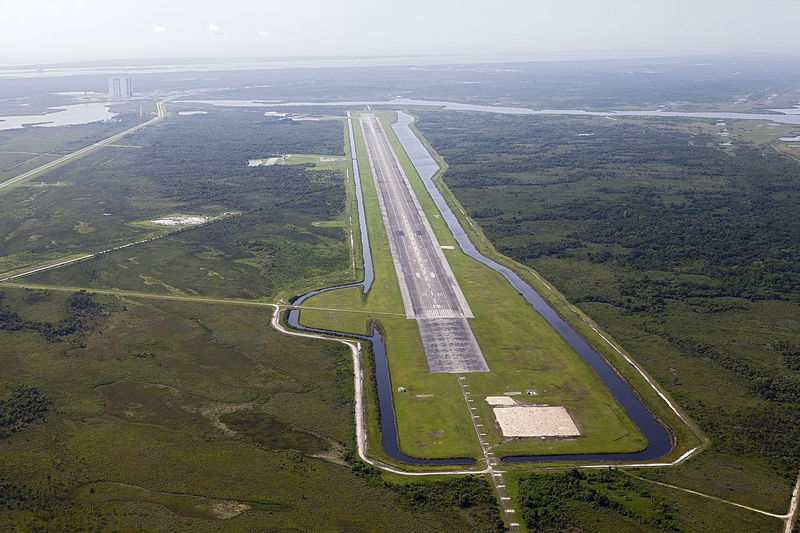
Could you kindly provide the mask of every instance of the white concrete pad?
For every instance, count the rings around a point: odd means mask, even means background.
[[[201,224],[208,221],[208,217],[200,216],[183,215],[179,216],[170,216],[149,221],[153,224],[163,226],[185,226]]]
[[[504,436],[511,437],[558,437],[579,436],[580,432],[566,409],[561,406],[516,406],[512,407],[497,407],[493,409]]]
[[[506,396],[490,396],[486,398],[486,402],[491,405],[501,405],[512,406],[517,404],[514,399],[510,397]]]

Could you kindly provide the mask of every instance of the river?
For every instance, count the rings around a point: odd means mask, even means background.
[[[637,110],[588,111],[577,109],[551,109],[537,110],[521,107],[479,105],[444,101],[398,98],[391,100],[323,102],[284,102],[280,103],[255,100],[189,100],[184,102],[221,106],[286,107],[343,106],[348,107],[378,106],[401,107],[410,107],[417,106],[438,107],[444,110],[457,111],[467,111],[530,116],[583,116],[626,117],[687,118],[733,120],[764,120],[780,123],[800,125],[800,108],[780,109],[771,109],[772,113],[743,113],[716,111],[692,112],[649,110]]]

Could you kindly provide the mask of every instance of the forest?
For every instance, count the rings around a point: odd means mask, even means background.
[[[677,396],[710,436],[714,450],[737,457],[759,457],[767,468],[790,477],[800,461],[800,375],[796,361],[800,337],[800,218],[800,165],[762,141],[764,125],[733,123],[724,128],[711,121],[585,118],[518,117],[418,110],[418,127],[450,166],[442,178],[499,252],[538,270],[571,300],[611,332]],[[733,146],[720,146],[718,133],[725,128],[737,136]],[[721,387],[740,401],[725,401],[717,394]]]
[[[140,149],[95,154],[54,171],[47,178],[49,183],[71,183],[35,192],[36,208],[26,205],[32,192],[23,190],[7,197],[9,209],[0,219],[0,227],[6,222],[11,238],[0,245],[0,251],[30,262],[43,262],[58,251],[91,251],[112,242],[125,243],[160,230],[145,221],[171,213],[195,213],[215,216],[231,211],[235,216],[129,250],[134,261],[110,256],[32,277],[36,281],[86,287],[122,287],[152,291],[165,290],[164,285],[146,281],[154,278],[174,287],[186,287],[201,294],[247,297],[273,296],[287,284],[305,285],[311,278],[345,276],[350,257],[341,224],[319,225],[314,223],[338,218],[345,206],[344,175],[336,169],[310,169],[310,165],[296,164],[248,167],[247,160],[289,153],[343,154],[343,132],[340,120],[296,122],[264,117],[263,112],[213,110],[207,115],[181,116],[135,134],[128,141]],[[95,231],[80,233],[73,229],[82,220]],[[34,237],[46,232],[55,236],[49,240]]]
[[[49,341],[54,343],[61,342],[66,339],[70,339],[72,344],[79,344],[79,339],[91,330],[103,312],[103,306],[93,301],[92,294],[82,290],[71,294],[66,303],[64,319],[56,323],[28,320],[23,319],[14,310],[3,304],[4,293],[0,291],[0,330],[13,331],[28,330],[38,332]]]
[[[44,418],[53,402],[37,388],[23,385],[18,385],[11,390],[8,398],[0,401],[0,439],[6,437],[28,425]],[[0,503],[2,503],[2,497],[0,497]]]

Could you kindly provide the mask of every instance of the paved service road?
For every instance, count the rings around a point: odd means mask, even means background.
[[[430,371],[451,373],[489,371],[467,319],[473,315],[430,226],[380,122],[373,114],[363,114],[361,118],[371,169],[375,180],[381,209],[407,317],[417,321]]]

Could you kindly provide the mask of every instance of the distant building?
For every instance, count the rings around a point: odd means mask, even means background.
[[[109,96],[112,98],[129,98],[133,96],[133,81],[131,77],[121,78],[116,77],[109,79]]]
[[[133,84],[133,79],[129,77],[128,78],[124,78],[124,93],[123,93],[125,97],[133,97],[133,91],[134,93]]]

